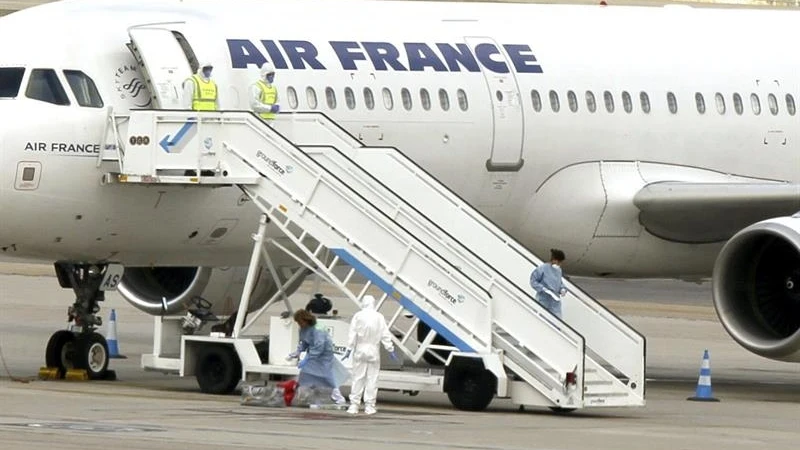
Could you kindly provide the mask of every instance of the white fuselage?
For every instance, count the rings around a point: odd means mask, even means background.
[[[362,1],[74,1],[44,5],[0,19],[0,67],[26,67],[19,96],[0,100],[0,257],[117,261],[127,265],[246,266],[259,211],[234,187],[215,188],[101,185],[100,176],[116,163],[97,167],[97,152],[104,140],[107,109],[79,107],[61,70],[81,70],[94,80],[105,104],[117,114],[148,106],[149,92],[127,45],[129,27],[148,23],[179,22],[168,26],[184,35],[199,59],[211,59],[223,109],[248,109],[247,87],[258,78],[259,64],[268,59],[278,67],[276,81],[282,111],[322,110],[366,144],[397,147],[541,257],[553,246],[567,252],[566,271],[576,275],[707,277],[722,243],[690,244],[671,242],[650,235],[639,223],[631,197],[644,182],[655,180],[704,180],[727,175],[800,182],[797,119],[791,103],[800,100],[800,62],[791,55],[799,13],[750,10]],[[26,82],[33,68],[55,68],[71,100],[68,107],[25,98]],[[36,188],[19,186],[21,163],[40,165]],[[742,114],[737,113],[733,94],[741,96]],[[424,108],[423,89],[430,95],[430,108]],[[211,237],[219,227],[229,230],[220,237]],[[668,109],[673,94],[678,111]],[[467,50],[457,58],[451,49]],[[348,106],[347,88],[355,95]]]

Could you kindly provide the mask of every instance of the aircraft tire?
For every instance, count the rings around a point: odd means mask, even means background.
[[[66,370],[74,367],[75,347],[76,336],[73,332],[65,330],[58,330],[50,338],[46,347],[45,361],[46,367],[54,367],[58,368],[59,378],[65,377]]]
[[[107,342],[104,336],[95,332],[78,334],[75,338],[75,357],[73,361],[76,368],[86,370],[89,380],[95,380],[106,379],[109,362],[109,352]]]

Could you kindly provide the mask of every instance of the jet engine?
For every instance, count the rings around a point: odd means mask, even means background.
[[[198,296],[208,300],[211,304],[209,311],[217,315],[228,316],[238,309],[247,273],[247,267],[212,268],[206,267],[126,267],[118,289],[123,298],[137,308],[152,315],[171,314],[181,314],[192,299]],[[250,299],[248,313],[264,305],[277,290],[276,284],[265,266],[258,273]],[[305,278],[305,274],[284,289],[288,296],[298,288]],[[277,269],[281,285],[291,277],[290,271]]]
[[[713,272],[713,297],[716,310],[721,322],[732,338],[749,351],[766,358],[790,362],[800,362],[800,212],[791,217],[774,218],[756,223],[736,233],[726,244],[718,255]]]

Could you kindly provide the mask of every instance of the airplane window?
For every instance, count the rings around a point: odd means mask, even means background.
[[[393,108],[393,98],[391,92],[388,88],[383,88],[382,91],[383,98],[384,104],[387,110],[392,110]]]
[[[623,107],[626,113],[631,113],[633,108],[632,104],[632,100],[630,95],[627,91],[623,91],[622,93]]]
[[[19,92],[24,74],[24,68],[0,68],[0,98],[16,98]]]
[[[641,90],[640,95],[640,99],[641,107],[644,113],[649,114],[651,107],[649,97],[647,93]]]
[[[558,95],[553,89],[549,93],[549,97],[552,110],[557,113],[560,109],[560,103]]]
[[[778,113],[778,104],[777,99],[775,95],[770,93],[768,96],[768,102],[770,110],[770,111],[773,115],[777,115]]]
[[[287,94],[289,105],[291,109],[296,109],[298,106],[298,99],[296,91],[294,87],[291,87],[291,86],[287,88]]]
[[[759,115],[761,111],[760,99],[759,98],[757,94],[753,93],[751,95],[751,104],[753,111],[755,115]]]
[[[577,112],[578,108],[578,103],[576,94],[572,91],[571,90],[567,92],[569,108],[573,112]]]
[[[587,106],[587,109],[593,114],[596,110],[596,100],[594,95],[593,92],[587,90],[585,94]]]
[[[412,100],[410,92],[407,88],[403,88],[401,91],[401,97],[403,105],[406,110],[411,110],[412,106]]]
[[[790,94],[786,94],[786,104],[789,115],[794,116],[796,112],[796,105],[794,99],[794,97]]]
[[[64,74],[74,94],[79,105],[85,107],[102,108],[104,104],[93,80],[81,71],[73,70],[65,70]]]
[[[733,99],[735,111],[737,115],[742,115],[743,113],[743,102],[741,97],[738,93],[734,93],[733,95]]]
[[[704,114],[706,110],[706,107],[703,95],[701,93],[697,92],[695,95],[697,109],[700,114]]]
[[[458,89],[457,92],[457,97],[459,106],[462,111],[467,111],[468,107],[468,101],[466,93],[463,89]]]
[[[726,107],[724,98],[722,94],[718,92],[715,94],[715,98],[716,106],[718,111],[721,115],[725,113],[726,111]]]
[[[335,92],[333,88],[329,87],[327,87],[325,91],[326,95],[326,99],[327,105],[329,109],[335,109],[337,105],[336,100]]]
[[[532,90],[531,93],[531,97],[533,109],[537,112],[540,112],[542,108],[542,104],[539,92],[536,90]]]
[[[350,87],[346,87],[344,92],[345,96],[346,104],[349,109],[354,109],[356,105],[354,92],[353,91]]]
[[[430,110],[431,106],[431,101],[429,93],[426,88],[422,88],[420,91],[420,97],[423,109],[427,111],[428,110]]]
[[[609,113],[613,113],[615,108],[613,96],[610,91],[605,91],[604,94],[604,98],[605,106],[607,110]]]
[[[450,106],[449,97],[447,91],[444,89],[439,89],[438,93],[441,107],[444,111],[448,111]]]
[[[53,69],[34,69],[31,74],[28,86],[25,94],[29,98],[46,102],[58,105],[69,105],[70,103],[66,93],[55,72]]]
[[[369,87],[365,87],[363,90],[364,99],[365,103],[365,106],[370,110],[374,109],[375,103],[374,96],[372,91]]]
[[[316,93],[312,86],[308,86],[306,89],[307,102],[310,109],[316,109],[318,105]]]
[[[673,92],[668,92],[667,95],[668,106],[669,110],[672,114],[676,114],[678,108],[677,101],[675,96]]]

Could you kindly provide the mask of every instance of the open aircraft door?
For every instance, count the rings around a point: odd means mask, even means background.
[[[153,98],[153,106],[157,109],[185,109],[182,105],[182,83],[194,74],[198,63],[190,46],[181,33],[165,28],[147,27],[131,27],[128,31],[131,40],[128,47],[136,59]]]
[[[500,71],[490,71],[481,65],[481,70],[484,76],[492,103],[493,121],[493,144],[490,156],[486,163],[487,170],[491,172],[518,172],[524,163],[522,157],[524,124],[520,90],[514,75],[510,69],[506,69],[505,74]],[[465,41],[476,54],[484,55],[499,66],[509,68],[513,67],[512,63],[495,41],[487,37],[466,37]]]

